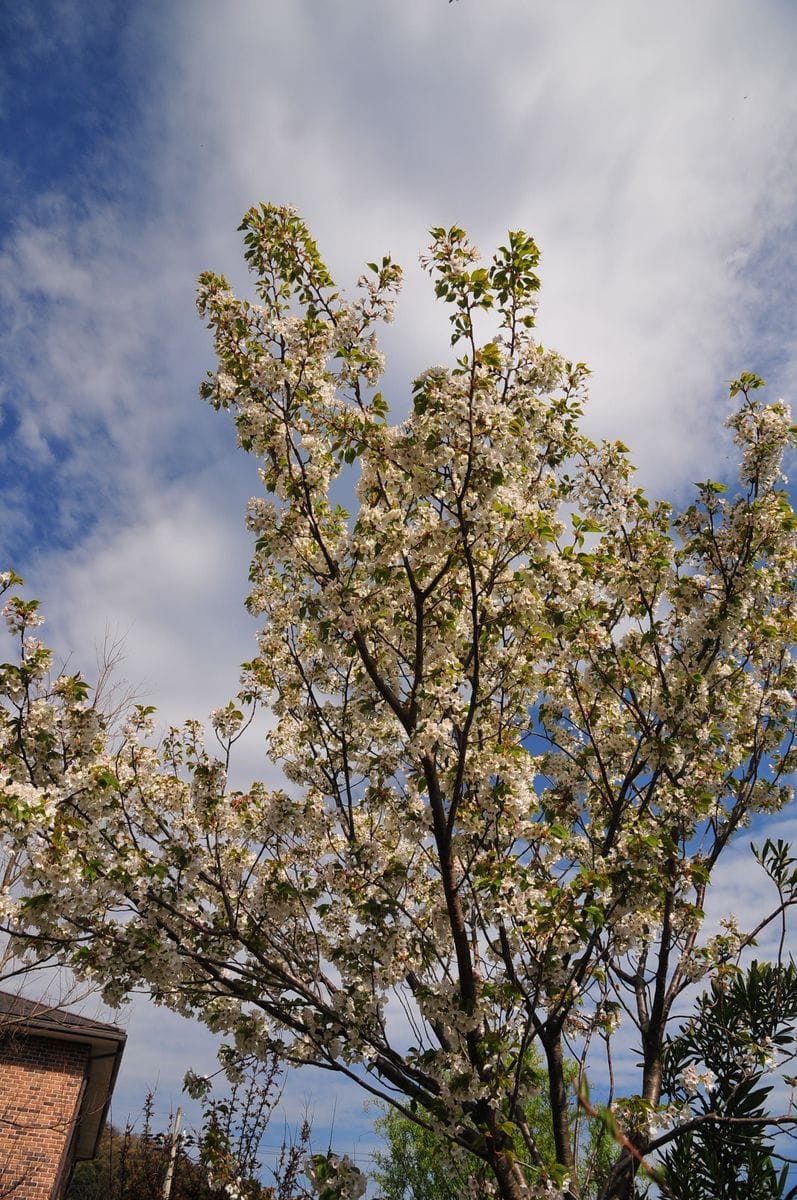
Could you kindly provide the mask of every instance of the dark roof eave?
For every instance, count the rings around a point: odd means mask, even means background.
[[[37,1035],[53,1041],[67,1042],[88,1046],[86,1083],[78,1119],[78,1133],[76,1145],[76,1158],[82,1161],[95,1156],[118,1073],[127,1035],[117,1026],[92,1020],[0,991],[0,1033],[26,1035]]]

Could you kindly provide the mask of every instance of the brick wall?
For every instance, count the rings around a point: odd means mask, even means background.
[[[5,1031],[0,1038],[0,1200],[57,1200],[61,1191],[54,1192],[57,1183],[65,1185],[68,1175],[67,1153],[82,1089],[89,1049],[86,1045]]]

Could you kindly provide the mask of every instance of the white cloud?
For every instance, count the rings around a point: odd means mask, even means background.
[[[750,829],[739,832],[723,854],[707,894],[705,936],[721,932],[720,920],[732,916],[737,919],[740,930],[751,931],[778,906],[778,895],[776,887],[753,855],[751,847],[762,848],[766,840],[794,842],[797,828],[792,804],[774,817],[756,819]],[[762,931],[755,946],[745,953],[744,960],[777,961],[780,952],[781,922],[776,919]],[[797,952],[793,927],[785,943],[785,956]]]
[[[591,9],[511,3],[453,8],[412,1],[396,8],[354,4],[311,14],[298,4],[242,5],[233,21],[210,6],[175,13],[179,54],[166,65],[177,81],[168,108],[170,138],[161,147],[167,198],[178,205],[190,191],[194,216],[230,229],[248,203],[261,199],[292,200],[303,210],[334,265],[352,279],[362,260],[388,248],[411,266],[429,223],[464,221],[488,249],[511,223],[532,227],[544,252],[543,331],[566,352],[591,362],[595,370],[593,426],[630,441],[649,478],[660,488],[691,478],[705,460],[714,467],[722,409],[713,406],[731,372],[749,365],[757,312],[770,301],[754,282],[756,252],[795,215],[791,176],[795,91],[782,10],[769,9],[768,21],[741,3],[640,11],[633,3],[615,3]],[[413,368],[446,352],[425,334],[430,303],[415,274],[392,346]],[[176,167],[171,151],[180,130]]]
[[[653,486],[670,490],[722,466],[719,398],[732,371],[758,364],[751,341],[789,276],[789,248],[762,285],[756,259],[794,218],[792,118],[797,97],[781,17],[739,4],[645,10],[624,2],[589,10],[514,3],[434,8],[420,0],[378,11],[359,2],[320,12],[283,0],[266,6],[249,2],[224,15],[215,5],[177,6],[167,15],[146,6],[125,28],[130,54],[150,56],[142,119],[128,153],[148,174],[149,206],[129,211],[119,194],[80,213],[55,197],[40,201],[9,238],[4,257],[7,380],[5,402],[19,413],[16,440],[76,490],[65,529],[73,539],[95,489],[115,523],[138,491],[181,469],[181,455],[205,456],[214,433],[193,396],[210,351],[192,309],[194,275],[208,264],[244,282],[235,226],[246,206],[262,197],[296,202],[345,282],[355,277],[363,260],[389,249],[411,269],[397,325],[388,336],[391,392],[399,407],[407,402],[408,375],[446,355],[446,318],[433,312],[429,284],[413,264],[430,222],[464,220],[487,251],[510,224],[531,227],[543,249],[542,333],[564,351],[594,367],[590,428],[625,438]],[[794,378],[794,339],[779,351],[778,373]],[[95,456],[97,431],[108,446]]]
[[[253,649],[254,624],[242,615],[242,599],[246,589],[247,540],[241,519],[242,497],[233,497],[229,507],[209,496],[199,475],[188,484],[175,485],[141,501],[133,523],[110,530],[101,526],[77,551],[49,558],[31,580],[31,588],[42,598],[55,646],[75,663],[93,663],[98,642],[109,622],[112,636],[123,638],[128,682],[150,703],[156,703],[170,723],[189,716],[205,717],[209,707],[224,701],[237,690],[237,666]],[[49,574],[57,565],[57,577]]]

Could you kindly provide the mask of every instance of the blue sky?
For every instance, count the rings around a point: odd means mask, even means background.
[[[430,225],[461,223],[488,252],[509,227],[527,227],[542,248],[541,337],[594,369],[588,428],[629,443],[644,483],[678,501],[696,479],[727,474],[732,460],[722,427],[727,381],[746,368],[766,376],[774,395],[794,396],[797,379],[797,192],[795,185],[797,7],[786,0],[707,0],[644,6],[637,1],[443,0],[144,0],[38,0],[32,5],[0,5],[0,354],[0,559],[20,572],[43,602],[51,641],[90,674],[106,629],[126,637],[128,678],[170,720],[204,715],[235,690],[238,663],[251,653],[252,627],[242,610],[250,548],[242,519],[245,500],[257,487],[254,465],[235,452],[231,428],[197,400],[198,383],[211,363],[210,343],[193,307],[196,275],[211,267],[246,288],[237,226],[245,209],[262,200],[296,204],[342,282],[352,284],[364,262],[390,251],[408,270],[404,295],[387,338],[387,397],[402,413],[414,373],[446,357],[446,323],[416,262]],[[201,1033],[137,1007],[115,1109],[135,1108],[157,1075],[165,1098],[177,1097],[183,1069],[208,1052]],[[296,1111],[308,1094],[324,1125],[333,1096],[328,1083],[291,1084],[289,1108]],[[357,1096],[339,1094],[337,1124],[354,1141],[369,1127]],[[250,743],[241,772],[266,773],[258,742]]]

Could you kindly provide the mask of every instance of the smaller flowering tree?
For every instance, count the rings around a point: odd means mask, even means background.
[[[160,1001],[234,1038],[239,1050],[336,1071],[484,1162],[502,1200],[540,1196],[626,1200],[660,1151],[672,1174],[708,1129],[761,1134],[794,1121],[790,1112],[731,1115],[728,1088],[710,1056],[683,1048],[707,1022],[684,1026],[677,1010],[701,985],[719,996],[751,941],[797,901],[792,868],[777,875],[778,897],[754,927],[702,934],[704,902],[724,850],[754,816],[763,821],[789,802],[796,750],[797,522],[783,484],[782,457],[795,438],[788,405],[760,400],[761,379],[746,373],[730,389],[739,406],[728,422],[741,459],[737,494],[707,480],[681,514],[644,496],[621,443],[592,443],[578,429],[588,372],[534,341],[538,249],[517,231],[485,266],[461,229],[437,229],[425,263],[452,318],[453,359],[414,380],[410,413],[390,425],[374,326],[390,317],[401,273],[388,257],[370,265],[353,302],[339,293],[305,226],[291,209],[253,208],[242,225],[258,301],[236,299],[222,276],[202,275],[198,307],[213,329],[219,368],[203,386],[207,400],[233,416],[242,448],[260,459],[265,496],[252,501],[248,518],[255,541],[248,606],[264,623],[237,700],[212,716],[221,756],[192,721],[153,744],[150,711],[135,708],[122,735],[110,742],[79,678],[48,679],[45,651],[26,641],[34,610],[17,597],[8,609],[21,657],[5,669],[0,747],[4,837],[25,851],[27,898],[6,908],[13,926],[102,986],[112,1003],[142,984]],[[268,751],[285,771],[286,788],[228,788],[227,756],[253,706],[265,701],[276,717]],[[588,1118],[587,1073],[619,1152],[600,1182],[578,1175]],[[541,1085],[547,1090],[554,1153],[547,1158],[525,1116]],[[794,1052],[780,974],[771,1052],[779,1069]],[[638,1049],[638,1078],[620,1094],[614,1061],[629,1039]],[[348,470],[357,502],[350,513],[339,504]],[[677,1125],[699,1095],[708,1108]],[[771,849],[760,858],[774,879]]]
[[[193,1098],[201,1100],[203,1115],[201,1130],[190,1139],[197,1147],[199,1163],[207,1170],[209,1183],[223,1200],[310,1200],[312,1194],[302,1182],[310,1144],[311,1126],[305,1117],[292,1139],[284,1138],[274,1167],[268,1169],[274,1180],[274,1187],[264,1187],[259,1181],[263,1176],[260,1154],[261,1144],[282,1094],[283,1071],[277,1059],[260,1060],[257,1056],[236,1054],[229,1046],[220,1049],[220,1071],[230,1085],[223,1095],[214,1094],[212,1077],[196,1075],[192,1070],[187,1073],[184,1088]]]

